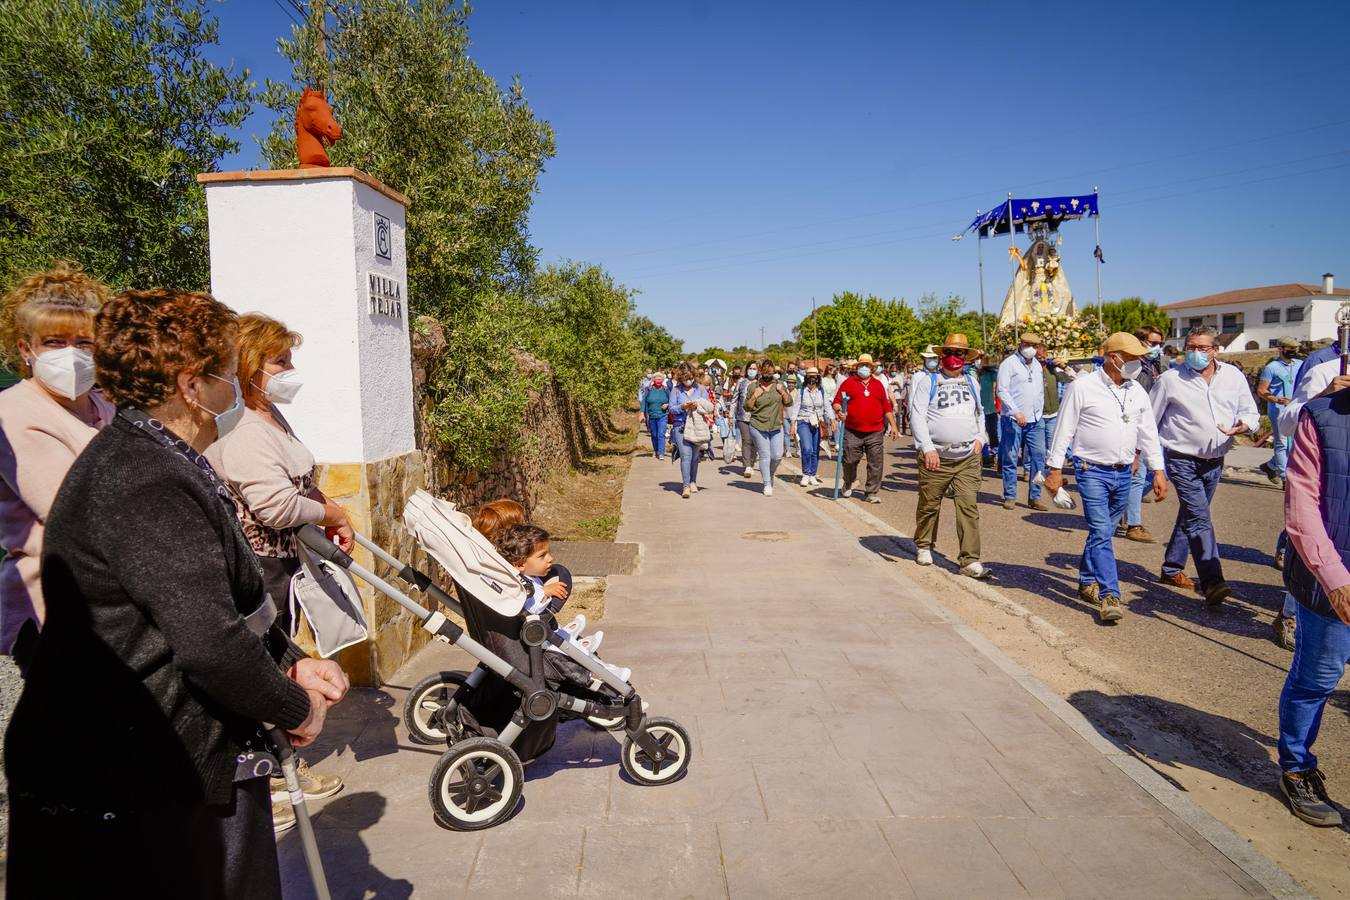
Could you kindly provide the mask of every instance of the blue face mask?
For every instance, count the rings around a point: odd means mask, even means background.
[[[1151,360],[1157,360],[1161,355],[1161,347],[1157,346],[1151,346],[1147,354],[1147,358]]]
[[[927,371],[935,371],[938,367],[939,364],[937,359],[933,358],[924,358],[924,366]]]
[[[1186,364],[1193,370],[1199,372],[1207,368],[1210,362],[1209,352],[1197,350],[1187,350],[1185,356]]]

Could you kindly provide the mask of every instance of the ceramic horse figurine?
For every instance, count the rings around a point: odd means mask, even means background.
[[[342,137],[342,129],[336,121],[323,91],[306,86],[297,109],[295,123],[298,159],[301,168],[328,167],[330,163],[325,147],[325,141],[330,145]]]

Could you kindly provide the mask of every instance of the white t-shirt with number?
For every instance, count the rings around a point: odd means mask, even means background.
[[[936,373],[936,384],[929,372],[914,373],[909,392],[910,420],[916,446],[924,453],[936,450],[943,459],[964,459],[973,452],[975,442],[984,438],[983,413],[978,388],[972,388],[971,379],[964,375],[949,377],[940,372]]]

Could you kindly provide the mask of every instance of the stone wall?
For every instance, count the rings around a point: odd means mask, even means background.
[[[466,509],[471,513],[478,505],[508,496],[532,511],[540,489],[552,472],[580,465],[603,427],[601,422],[588,416],[559,388],[547,363],[529,354],[517,353],[515,359],[523,377],[540,374],[541,388],[531,393],[525,417],[531,433],[531,445],[517,454],[502,458],[485,472],[458,470],[450,456],[426,429],[426,406],[420,395],[429,365],[444,351],[445,342],[442,327],[435,318],[420,317],[414,327],[412,347],[414,384],[420,401],[416,409],[417,442],[423,456],[427,490]]]

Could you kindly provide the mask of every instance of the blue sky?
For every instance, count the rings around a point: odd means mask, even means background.
[[[1350,58],[1342,51],[1350,26],[1350,3],[907,3],[691,2],[667,4],[605,0],[483,2],[471,17],[472,56],[502,84],[519,74],[531,105],[557,132],[557,153],[541,180],[529,227],[545,261],[569,258],[598,262],[639,293],[637,308],[684,340],[689,349],[779,340],[818,302],[844,289],[906,299],[953,293],[979,303],[975,240],[950,241],[975,214],[1005,197],[1101,191],[1104,297],[1139,295],[1162,303],[1222,290],[1291,281],[1317,282],[1327,270],[1350,282]],[[289,77],[274,41],[290,24],[276,0],[221,0],[221,60],[248,66],[258,79]],[[1092,223],[1065,225],[1064,267],[1080,304],[1095,300]],[[985,242],[986,305],[997,313],[1011,274],[1005,239]],[[259,165],[253,133],[267,131],[265,109],[247,124],[237,168]]]

